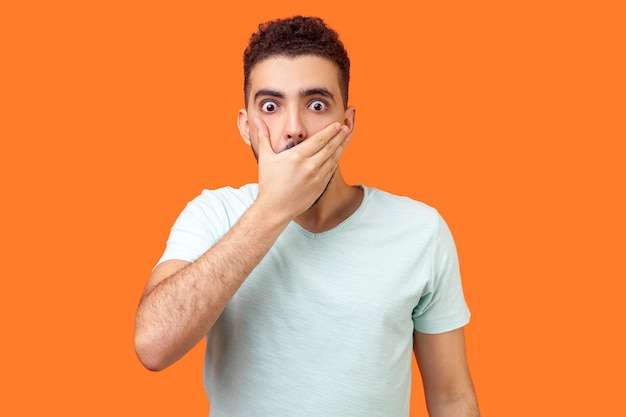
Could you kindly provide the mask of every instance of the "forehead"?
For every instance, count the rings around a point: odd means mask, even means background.
[[[314,56],[301,56],[293,58],[280,56],[267,59],[256,64],[250,72],[250,98],[254,97],[256,91],[263,89],[270,89],[280,91],[286,94],[295,93],[304,89],[324,87],[338,97],[340,96],[339,77],[339,69],[335,63],[325,58]]]

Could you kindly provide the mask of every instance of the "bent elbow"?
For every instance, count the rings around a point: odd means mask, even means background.
[[[148,370],[152,372],[159,372],[165,369],[167,366],[162,362],[154,359],[149,356],[142,356],[138,354],[139,359],[143,366]]]
[[[159,354],[158,350],[153,343],[146,342],[146,339],[136,335],[135,338],[135,352],[142,365],[148,370],[154,372],[158,372],[163,370],[168,367],[170,363],[168,362],[163,354]]]

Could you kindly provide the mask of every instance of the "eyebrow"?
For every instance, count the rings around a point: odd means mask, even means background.
[[[335,98],[333,94],[327,89],[322,87],[317,87],[313,88],[305,89],[299,91],[299,96],[302,98],[318,95],[328,98],[335,102]],[[261,89],[255,93],[254,98],[255,103],[259,97],[268,96],[282,99],[285,98],[285,94],[279,91],[270,89]]]
[[[328,89],[321,87],[315,87],[317,88],[312,88],[300,91],[299,94],[302,98],[311,96],[315,95],[319,95],[330,99],[334,102],[335,100],[334,96]]]
[[[266,96],[274,97],[279,98],[284,98],[285,96],[284,94],[278,91],[269,89],[261,89],[255,93],[254,99],[255,103],[257,101],[259,97]]]

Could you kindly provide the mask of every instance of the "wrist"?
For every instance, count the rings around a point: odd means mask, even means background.
[[[295,217],[285,206],[281,207],[271,203],[262,197],[257,197],[246,213],[246,216],[251,218],[255,224],[268,231],[275,230],[280,233],[285,229],[290,222]]]

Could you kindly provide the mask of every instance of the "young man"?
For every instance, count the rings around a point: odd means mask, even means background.
[[[412,351],[417,356],[430,416],[478,416],[478,408],[466,360],[463,326],[469,321],[469,313],[463,296],[455,247],[448,228],[436,210],[418,202],[364,186],[352,186],[345,183],[337,163],[355,127],[355,109],[348,104],[349,59],[336,33],[317,18],[296,17],[260,25],[244,54],[245,108],[239,111],[238,123],[241,136],[251,147],[258,162],[258,184],[206,191],[189,203],[172,228],[165,252],[147,284],[137,312],[135,343],[138,356],[147,369],[160,370],[175,362],[203,338],[207,338],[204,381],[213,416],[357,416],[406,417],[409,413]]]

